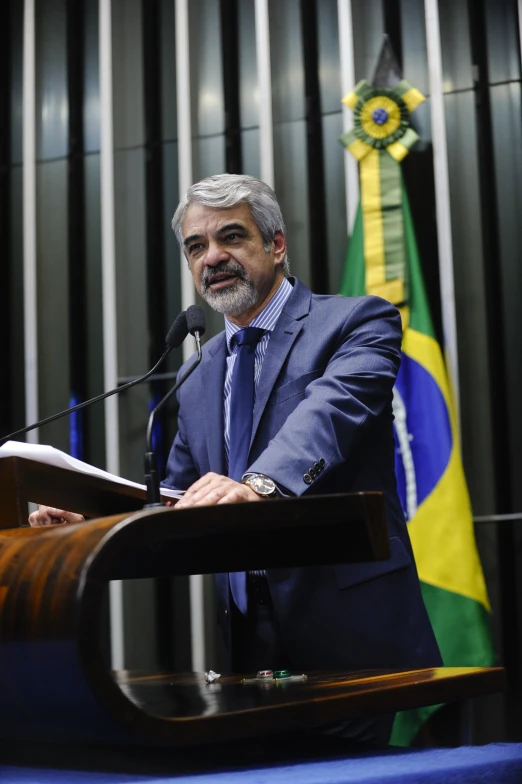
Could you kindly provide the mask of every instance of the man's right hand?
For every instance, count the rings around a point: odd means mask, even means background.
[[[85,518],[82,515],[56,508],[40,505],[37,511],[33,512],[28,518],[30,526],[34,527],[84,522]]]

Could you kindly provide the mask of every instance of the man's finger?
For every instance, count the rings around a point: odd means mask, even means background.
[[[29,521],[30,525],[34,527],[50,525],[56,524],[61,522],[60,516],[55,516],[47,509],[41,509],[36,512],[33,512],[29,517]]]
[[[184,497],[191,496],[207,487],[218,480],[225,478],[213,472],[209,472],[192,484],[185,492]]]
[[[39,511],[37,511],[30,514],[28,519],[29,523],[32,527],[37,527],[52,524],[51,518],[47,513],[43,513]]]
[[[187,492],[176,506],[176,509],[191,508],[195,506],[202,506],[215,505],[220,498],[231,490],[235,483],[227,478],[216,475],[214,479],[206,485],[200,489],[187,496]]]
[[[61,510],[61,521],[68,523],[77,523],[84,522],[85,518],[81,515],[76,513],[63,510]]]
[[[69,511],[41,505],[37,511],[32,513],[29,517],[29,524],[33,527],[64,524],[65,523],[75,523],[85,521],[83,516]]]
[[[263,500],[251,488],[224,477],[217,477],[223,480],[216,484],[215,481],[186,500],[186,495],[183,500],[178,503],[176,507],[180,509],[208,506],[219,505],[227,503],[235,503],[257,501]]]
[[[256,502],[265,500],[251,489],[244,485],[240,484],[235,487],[231,488],[229,492],[217,502],[217,505],[228,503]]]
[[[220,500],[230,495],[230,488],[225,486],[217,486],[219,487],[214,487],[208,491],[200,495],[194,499],[192,505],[197,507],[204,506],[212,506],[217,504]]]
[[[194,502],[198,502],[210,492],[223,485],[232,482],[229,478],[210,472],[193,484],[185,493],[176,506],[176,508],[187,508],[194,505]]]

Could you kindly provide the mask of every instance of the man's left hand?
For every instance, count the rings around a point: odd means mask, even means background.
[[[193,484],[176,504],[175,509],[184,509],[201,506],[211,506],[220,504],[259,501],[264,500],[248,486],[216,473],[209,472]]]

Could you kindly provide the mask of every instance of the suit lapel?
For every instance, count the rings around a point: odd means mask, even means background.
[[[253,416],[252,443],[256,434],[262,415],[283,365],[297,337],[310,310],[311,291],[295,278],[294,290],[287,301],[272,333],[264,360],[257,390]],[[225,382],[227,349],[225,332],[215,339],[201,365],[208,451],[210,470],[220,474],[225,474],[223,398]]]
[[[223,407],[226,366],[226,340],[224,332],[210,349],[206,357],[202,362],[201,367],[205,409],[203,413],[206,423],[207,442],[210,470],[220,474],[225,474],[224,445],[224,422]]]
[[[253,443],[262,415],[283,365],[304,323],[304,317],[308,315],[310,307],[311,292],[302,284],[297,279],[294,284],[294,290],[288,299],[270,338],[264,359],[257,389],[253,415],[253,423],[251,443]]]

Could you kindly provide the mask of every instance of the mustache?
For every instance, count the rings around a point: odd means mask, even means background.
[[[232,261],[225,261],[213,267],[205,267],[202,274],[201,279],[203,289],[208,288],[213,277],[218,274],[226,274],[233,275],[244,281],[247,276],[244,269],[239,263]]]

